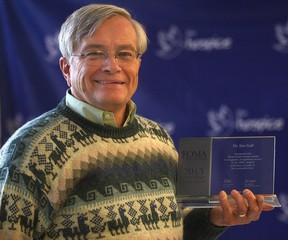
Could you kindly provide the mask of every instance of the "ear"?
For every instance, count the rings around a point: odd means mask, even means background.
[[[70,64],[66,57],[61,57],[59,61],[59,65],[63,75],[66,80],[68,86],[71,87],[70,69]]]

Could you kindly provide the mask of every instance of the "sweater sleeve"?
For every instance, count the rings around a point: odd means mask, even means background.
[[[184,234],[183,239],[186,240],[213,240],[218,238],[227,228],[228,227],[217,227],[210,223],[209,218],[211,209],[210,208],[208,209],[194,209],[188,213],[184,219]]]
[[[38,150],[29,152],[27,149],[33,149],[32,140],[30,139],[39,139],[35,137],[36,128],[29,128],[25,129],[26,126],[24,126],[16,131],[0,150],[0,239],[37,239],[42,234],[49,224],[50,220],[49,216],[53,217],[53,209],[48,199],[44,188],[48,174],[39,170],[37,172],[37,161],[33,162],[33,158],[41,158],[43,162],[42,163],[46,161],[45,155],[38,152],[39,148],[34,148]],[[40,214],[46,221],[38,222]]]

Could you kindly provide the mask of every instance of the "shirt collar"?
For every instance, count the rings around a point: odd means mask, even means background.
[[[91,105],[84,102],[74,97],[71,93],[69,89],[68,89],[66,93],[66,104],[70,109],[79,114],[83,117],[95,123],[99,124],[103,126],[108,126],[117,127],[113,112],[105,111],[104,111]],[[136,112],[136,104],[131,100],[127,103],[127,108],[126,119],[123,125],[124,126],[126,126],[132,122],[135,116]]]

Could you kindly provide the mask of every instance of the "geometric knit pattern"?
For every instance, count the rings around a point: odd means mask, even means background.
[[[165,130],[155,122],[136,115],[132,123],[122,128],[117,128],[102,126],[92,123],[66,107],[64,98],[58,107],[29,122],[15,132],[3,147],[0,152],[0,236],[16,236],[15,239],[27,238],[32,239],[159,239],[183,239],[183,223],[181,213],[175,198],[175,184],[177,160],[177,152],[171,139]]]
[[[177,160],[178,156],[172,140],[164,129],[157,123],[136,115],[132,123],[122,128],[117,128],[102,126],[92,123],[66,107],[64,98],[58,107],[27,123],[13,134],[0,151],[0,239],[79,239],[118,239],[152,239],[177,240],[182,239],[209,240],[216,239],[227,229],[211,225],[209,221],[209,209],[196,209],[190,212],[183,223],[182,215],[176,201],[175,194],[175,184]]]

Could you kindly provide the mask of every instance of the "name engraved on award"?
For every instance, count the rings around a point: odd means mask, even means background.
[[[255,194],[269,194],[274,192],[274,168],[275,146],[275,137],[270,137],[260,138],[233,138],[213,139],[212,152],[213,157],[212,161],[211,184],[211,194],[216,195],[222,190],[229,192],[233,189],[242,190],[248,187]]]

